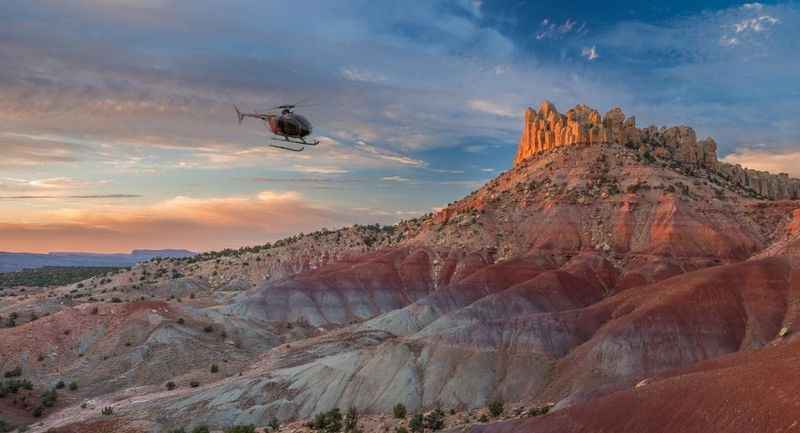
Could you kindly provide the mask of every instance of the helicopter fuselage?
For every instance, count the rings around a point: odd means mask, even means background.
[[[290,112],[277,116],[271,116],[266,122],[273,134],[283,136],[302,138],[311,134],[312,130],[312,125],[304,116]]]

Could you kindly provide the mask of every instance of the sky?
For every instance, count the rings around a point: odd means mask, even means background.
[[[0,20],[0,251],[65,251],[125,252],[135,248],[186,248],[198,251],[260,244],[300,232],[359,223],[389,224],[433,211],[471,192],[512,165],[525,107],[550,99],[562,112],[581,102],[605,111],[618,105],[641,126],[685,124],[718,141],[720,157],[729,162],[800,176],[800,4],[794,2],[670,1],[624,2],[485,0],[432,0],[409,3],[385,0],[292,1],[238,0],[2,0]],[[311,120],[321,145],[298,154],[269,148],[265,126],[252,118],[238,126],[232,105],[254,111],[301,100],[307,105],[297,110]]]

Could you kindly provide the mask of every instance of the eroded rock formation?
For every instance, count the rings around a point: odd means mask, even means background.
[[[717,161],[717,143],[710,137],[699,141],[694,130],[687,126],[636,128],[635,116],[627,117],[619,107],[613,108],[602,117],[597,110],[581,104],[561,115],[552,102],[544,101],[537,111],[529,107],[525,113],[523,129],[514,163],[518,164],[533,155],[562,146],[613,143],[638,148],[642,154],[673,160],[684,165],[711,170],[744,188],[770,199],[800,199],[800,179],[794,179],[785,174],[773,174]]]

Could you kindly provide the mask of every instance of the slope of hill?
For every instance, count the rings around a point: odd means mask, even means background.
[[[411,413],[439,407],[468,415],[496,398],[533,408],[554,403],[553,415],[472,427],[477,431],[643,431],[652,420],[681,415],[689,404],[659,413],[658,402],[689,392],[693,379],[701,387],[690,401],[711,416],[696,425],[716,431],[737,420],[747,418],[753,426],[778,426],[786,418],[765,416],[735,387],[735,413],[723,407],[725,384],[735,380],[734,368],[752,380],[768,361],[787,367],[793,361],[800,301],[800,264],[797,253],[799,201],[774,199],[792,193],[793,180],[742,171],[744,178],[719,168],[710,141],[697,142],[687,129],[657,130],[632,141],[617,135],[620,125],[635,126],[614,110],[602,119],[584,107],[562,118],[572,135],[555,132],[562,119],[551,105],[543,105],[554,124],[531,124],[545,139],[532,141],[525,130],[515,166],[475,192],[435,214],[387,228],[359,227],[308,235],[267,248],[187,259],[151,261],[126,272],[32,295],[3,299],[0,312],[51,304],[53,315],[0,332],[1,370],[17,367],[42,390],[64,376],[87,383],[78,396],[49,411],[32,431],[76,431],[79,427],[112,422],[113,428],[146,431],[207,424],[213,427],[306,419],[335,407],[351,407],[379,417],[401,402]],[[628,425],[615,406],[626,403],[643,410]],[[785,399],[758,387],[759,396],[790,412]],[[105,406],[113,408],[113,422],[98,412]],[[531,152],[531,143],[550,143]]]

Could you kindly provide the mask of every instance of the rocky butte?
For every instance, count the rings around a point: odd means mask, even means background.
[[[717,144],[711,136],[700,141],[691,127],[685,126],[637,128],[635,116],[627,117],[619,107],[613,108],[602,117],[596,109],[580,104],[561,115],[551,101],[543,101],[537,111],[530,107],[525,112],[522,132],[514,164],[518,165],[530,156],[562,146],[593,145],[607,143],[623,145],[637,149],[645,158],[658,157],[674,161],[689,169],[700,168],[711,170],[740,186],[750,190],[759,196],[775,200],[800,198],[800,179],[794,179],[783,173],[777,175],[722,162],[717,159]]]

